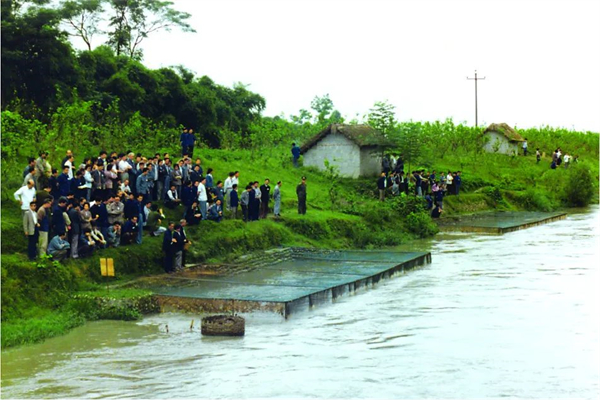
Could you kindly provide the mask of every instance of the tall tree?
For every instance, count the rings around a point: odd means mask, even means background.
[[[100,25],[103,20],[104,4],[107,0],[63,0],[60,4],[59,9],[65,22],[68,31],[71,36],[80,37],[84,42],[89,50],[92,51],[92,39],[95,34],[101,33]]]
[[[395,106],[391,104],[387,101],[381,102],[375,102],[374,106],[370,110],[367,116],[368,125],[376,129],[385,135],[388,135],[393,129],[396,123],[395,116]]]
[[[141,59],[142,53],[139,44],[152,33],[162,30],[169,31],[174,28],[178,28],[185,32],[196,32],[187,22],[191,15],[185,12],[178,11],[172,8],[174,2],[159,0],[110,0],[113,14],[109,21],[109,26],[113,29],[108,32],[109,38],[108,44],[115,49],[118,56],[123,54],[136,59]]]
[[[317,122],[322,123],[327,121],[330,114],[334,108],[333,101],[330,99],[329,94],[325,94],[325,95],[321,97],[317,96],[311,101],[311,107],[316,113]]]

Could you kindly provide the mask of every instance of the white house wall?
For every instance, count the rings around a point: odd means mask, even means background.
[[[382,164],[381,150],[377,150],[373,148],[363,147],[360,151],[361,160],[360,165],[360,176],[374,176],[380,174],[382,170]]]
[[[487,143],[484,146],[484,148],[487,152],[494,153],[495,151],[497,145],[498,149],[497,153],[511,155],[518,153],[519,149],[519,142],[510,142],[503,134],[495,132],[489,132],[485,134],[488,139]]]
[[[339,169],[340,175],[348,177],[357,178],[360,173],[361,152],[359,146],[341,134],[337,133],[331,133],[323,138],[307,151],[304,154],[303,165],[316,167],[321,170],[325,170],[324,161],[325,159],[329,160],[330,164],[337,166]]]

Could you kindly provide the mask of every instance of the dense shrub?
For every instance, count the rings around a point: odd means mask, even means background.
[[[573,164],[567,172],[566,181],[562,189],[562,198],[566,205],[580,207],[588,205],[597,191],[597,184],[594,180],[588,168],[578,164]]]
[[[436,224],[432,220],[428,214],[424,212],[419,212],[415,213],[413,212],[408,215],[406,219],[406,225],[409,231],[421,238],[431,236],[436,234],[439,230]]]

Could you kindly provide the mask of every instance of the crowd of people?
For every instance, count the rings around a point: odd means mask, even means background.
[[[398,196],[403,193],[406,195],[412,194],[418,197],[424,198],[433,218],[439,218],[443,210],[443,200],[446,195],[459,195],[462,182],[461,171],[447,171],[447,173],[440,171],[413,170],[412,172],[404,172],[404,162],[402,156],[397,157],[393,155],[385,155],[382,159],[382,171],[377,181],[377,185],[379,192],[379,200],[384,202],[387,195]]]
[[[68,149],[59,169],[51,168],[47,152],[40,152],[38,159],[31,159],[23,172],[24,185],[13,194],[21,206],[24,232],[28,241],[28,255],[31,260],[46,254],[57,260],[88,257],[100,249],[142,243],[144,230],[151,236],[163,235],[163,250],[165,254],[165,271],[172,272],[182,268],[185,262],[185,250],[191,243],[186,234],[184,227],[199,224],[206,220],[220,222],[224,218],[237,218],[240,207],[242,221],[249,222],[267,218],[270,212],[279,217],[281,212],[281,180],[272,188],[268,178],[261,186],[258,181],[251,181],[240,190],[240,171],[231,171],[223,181],[216,179],[212,167],[204,171],[200,158],[192,159],[194,140],[185,135],[194,135],[186,130],[182,135],[182,157],[173,162],[168,152],[148,158],[130,151],[123,153],[101,151],[98,156],[85,158],[80,164],[76,164],[74,154]],[[302,181],[297,188],[299,213],[306,213],[306,178],[302,176]],[[181,218],[178,223],[166,222],[162,206],[179,211]]]

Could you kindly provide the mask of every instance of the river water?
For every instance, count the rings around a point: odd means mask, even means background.
[[[296,315],[286,321],[274,314],[248,314],[244,338],[202,338],[197,327],[200,315],[161,314],[136,322],[105,321],[89,323],[68,334],[39,344],[2,352],[2,394],[4,398],[98,398],[102,397],[181,398],[308,398],[484,398],[495,397],[542,398],[597,398],[600,394],[600,293],[599,286],[600,210],[596,206],[585,213],[572,214],[565,220],[504,235],[446,234],[408,246],[413,250],[431,250],[434,263],[396,278],[380,282],[376,287]],[[196,327],[190,331],[191,320],[196,319]]]

